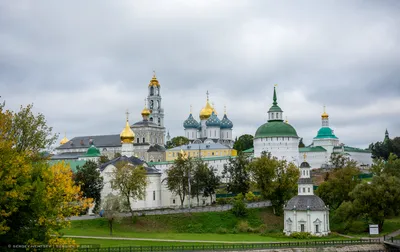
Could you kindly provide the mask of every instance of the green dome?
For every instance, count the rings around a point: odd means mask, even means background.
[[[334,134],[332,129],[328,127],[322,127],[318,132],[316,137],[314,139],[330,138],[334,138],[337,139],[337,138]]]
[[[272,137],[298,137],[296,130],[289,124],[282,121],[269,121],[258,128],[255,135],[255,138]]]
[[[88,157],[96,157],[101,156],[99,149],[98,149],[92,144],[87,151],[85,156]]]
[[[199,128],[199,124],[193,117],[191,112],[187,120],[184,121],[183,125],[185,129],[187,129],[191,128],[195,129]]]

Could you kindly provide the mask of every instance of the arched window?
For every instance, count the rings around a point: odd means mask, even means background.
[[[143,143],[145,143],[145,138],[143,136]]]
[[[280,114],[276,113],[276,119],[279,119],[279,115]]]
[[[138,144],[140,140],[138,139],[140,138],[137,138],[137,142]]]
[[[159,118],[158,118],[158,123],[159,127],[161,123],[161,119]]]
[[[151,117],[150,116],[150,121],[153,122],[153,118]]]
[[[152,85],[150,88],[150,95],[153,96],[154,94],[154,88]]]
[[[275,114],[271,113],[271,119],[274,119],[274,115]]]

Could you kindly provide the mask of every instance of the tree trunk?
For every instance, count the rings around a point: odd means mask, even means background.
[[[210,194],[210,205],[212,205],[213,201],[212,194]]]
[[[199,194],[196,195],[197,199],[197,205],[199,206],[200,205],[199,202]]]
[[[110,236],[112,236],[112,230],[113,226],[112,228],[113,223],[113,220],[109,220]]]
[[[181,207],[182,208],[183,208],[184,198],[185,200],[185,195],[180,195]]]
[[[130,196],[128,194],[127,199],[127,201],[131,215],[131,219],[133,219],[134,215],[134,212],[132,208],[130,200]]]

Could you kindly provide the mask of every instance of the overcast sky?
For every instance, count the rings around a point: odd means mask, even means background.
[[[55,132],[59,132],[61,140],[65,130],[68,138],[85,135],[119,134],[125,123],[125,111],[129,108],[131,123],[141,120],[141,113],[148,90],[148,84],[154,69],[161,84],[162,104],[165,111],[165,126],[172,136],[183,135],[183,122],[188,116],[191,104],[196,119],[206,100],[206,91],[210,91],[210,99],[215,105],[217,111],[221,116],[226,104],[228,117],[234,122],[233,132],[235,137],[247,133],[253,135],[259,126],[266,122],[268,109],[271,105],[274,84],[278,84],[278,102],[289,122],[308,145],[321,126],[320,117],[325,104],[330,117],[330,124],[342,143],[352,146],[366,148],[371,142],[382,141],[386,127],[392,137],[400,135],[400,1],[320,1],[250,1],[218,0],[102,1],[53,1],[0,0],[0,99],[6,101],[7,107],[16,110],[22,105],[34,103],[35,111],[43,113]]]

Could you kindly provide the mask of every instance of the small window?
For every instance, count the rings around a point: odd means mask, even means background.
[[[156,199],[156,194],[154,190],[153,192],[153,201],[157,200]]]
[[[316,225],[315,227],[316,233],[319,233],[319,225]]]
[[[308,192],[310,193],[310,188],[308,188]]]
[[[305,188],[303,186],[303,193],[305,193]]]
[[[203,205],[205,205],[206,204],[204,199],[203,201]]]
[[[145,138],[143,138],[143,143],[145,143]]]
[[[276,113],[276,119],[279,119],[279,115],[280,114]]]
[[[305,232],[305,225],[303,224],[300,225],[301,229],[301,232]]]
[[[140,138],[137,138],[137,142],[138,144],[140,140],[138,139]]]
[[[174,198],[173,200],[173,204],[177,203],[176,202]]]
[[[214,152],[212,152],[212,156],[214,156]]]
[[[275,114],[271,113],[271,119],[274,119],[274,115]]]

